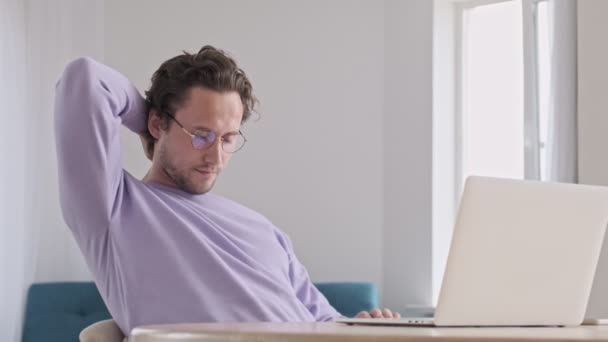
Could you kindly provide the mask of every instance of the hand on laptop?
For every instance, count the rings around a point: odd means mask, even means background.
[[[387,309],[385,309],[381,310],[377,308],[367,312],[368,311],[363,311],[359,312],[356,316],[356,318],[399,318],[401,317],[400,313],[396,312],[392,312],[391,310]]]

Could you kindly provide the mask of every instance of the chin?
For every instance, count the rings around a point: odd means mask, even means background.
[[[192,194],[198,194],[198,195],[207,193],[207,192],[211,191],[214,185],[214,181],[210,184],[202,184],[186,186],[183,190]]]
[[[204,194],[210,191],[212,189],[209,187],[200,187],[186,186],[182,186],[181,189],[182,190],[186,192],[191,194],[198,195]]]
[[[199,177],[185,177],[172,177],[177,187],[186,192],[192,194],[197,195],[204,194],[210,191],[213,187],[215,185],[216,177],[210,177],[203,179]]]
[[[200,189],[195,189],[197,190],[193,193],[200,195],[204,194],[210,191],[211,191],[212,188],[210,187],[206,188]]]

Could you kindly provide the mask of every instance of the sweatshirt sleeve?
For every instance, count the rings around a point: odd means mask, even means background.
[[[334,308],[330,304],[323,294],[314,286],[305,267],[300,263],[295,254],[290,240],[285,234],[280,233],[279,238],[280,242],[287,252],[289,259],[289,277],[293,288],[297,297],[308,309],[317,321],[333,321],[343,316]]]
[[[143,132],[146,127],[145,101],[132,83],[122,74],[90,58],[75,59],[67,65],[56,86],[55,109],[55,135],[58,166],[60,201],[64,219],[77,239],[87,239],[106,232],[114,211],[119,204],[123,172],[121,162],[120,129],[122,123],[134,132]]]

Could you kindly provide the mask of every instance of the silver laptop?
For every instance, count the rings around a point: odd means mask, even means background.
[[[467,179],[460,203],[447,263],[434,318],[368,319],[342,319],[338,322],[353,324],[456,326],[556,326],[579,325],[583,320],[608,220],[608,187],[491,178],[472,176]]]

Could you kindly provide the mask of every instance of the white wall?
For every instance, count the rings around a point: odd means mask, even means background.
[[[99,59],[103,58],[103,46],[99,42],[103,37],[103,0],[60,0],[52,3],[31,1],[27,3],[27,18],[28,70],[31,74],[28,96],[32,99],[28,104],[36,125],[28,128],[30,149],[27,153],[32,162],[26,168],[31,175],[27,189],[28,212],[36,214],[29,216],[28,229],[33,229],[33,237],[26,240],[29,246],[35,246],[31,256],[32,262],[26,269],[33,269],[35,282],[80,280],[89,279],[91,275],[81,253],[63,219],[59,202],[53,114],[54,106],[54,87],[67,62],[79,56],[86,55]]]
[[[106,0],[105,61],[123,72],[143,90],[149,86],[149,77],[161,62],[179,53],[183,48],[195,53],[203,44],[212,44],[231,52],[251,78],[256,92],[261,101],[262,121],[247,123],[243,130],[249,141],[247,146],[233,158],[232,164],[221,177],[217,191],[263,213],[292,237],[297,253],[315,281],[340,280],[364,280],[382,284],[383,165],[384,3],[370,0],[304,1],[265,0],[261,1],[199,1]],[[147,170],[138,140],[131,134],[125,134],[125,166],[139,177]],[[397,141],[415,150],[417,137],[406,135]],[[415,196],[417,190],[405,187],[400,197]],[[425,203],[409,207],[408,214],[424,209]],[[430,166],[423,166],[416,174],[430,173]],[[405,129],[414,133],[421,127],[411,126]],[[399,116],[407,115],[406,107],[401,106]],[[417,84],[410,80],[409,88],[415,92]],[[418,17],[417,13],[405,13],[411,20]],[[407,176],[391,174],[392,178],[411,179]],[[424,150],[415,152],[417,156],[431,152]],[[407,180],[415,186],[419,180]],[[408,96],[415,100],[417,93]],[[402,161],[410,162],[413,156]]]
[[[579,182],[587,184],[608,185],[608,119],[608,99],[606,95],[608,80],[608,47],[605,43],[605,36],[608,31],[608,22],[604,16],[608,11],[608,1],[602,0],[586,0],[578,2],[578,166]],[[608,317],[608,241],[605,240],[601,258],[598,267],[588,309],[588,315],[596,317]]]
[[[456,207],[457,185],[460,181],[456,171],[456,133],[454,128],[457,127],[456,110],[457,106],[455,92],[457,88],[455,79],[456,73],[456,36],[457,26],[455,0],[434,0],[433,42],[433,139],[432,143],[433,151],[432,222],[432,303],[436,304],[441,286],[452,236]]]
[[[106,0],[105,45],[106,62],[121,70],[143,90],[149,86],[149,78],[160,62],[186,49],[194,51],[204,44],[213,44],[232,52],[251,77],[262,104],[262,121],[246,124],[245,130],[250,142],[221,178],[217,191],[264,213],[293,238],[298,254],[315,280],[367,280],[379,284],[384,295],[384,304],[400,311],[407,304],[431,304],[433,285],[437,291],[444,256],[440,253],[449,237],[442,232],[452,218],[432,217],[432,204],[445,188],[432,179],[433,125],[441,129],[441,122],[431,118],[446,112],[442,106],[433,109],[433,96],[445,98],[446,89],[432,85],[450,81],[433,74],[433,39],[443,39],[433,28],[433,1],[423,0],[347,1],[183,1],[179,2],[138,0],[132,1]],[[608,184],[608,161],[604,152],[608,142],[608,116],[604,115],[608,99],[602,92],[608,78],[608,49],[601,42],[608,25],[600,16],[608,10],[608,2],[601,0],[579,1],[579,175],[581,183]],[[604,251],[590,306],[590,312],[608,316],[608,297],[601,292],[608,284],[608,251]],[[138,142],[131,134],[125,134],[125,166],[139,177],[148,169]],[[435,57],[445,55],[435,50]]]
[[[58,77],[68,61],[78,56],[87,55],[102,59],[103,46],[99,42],[103,34],[103,0],[59,0],[51,2],[31,0],[0,1],[0,65],[0,73],[4,88],[1,89],[4,121],[0,149],[2,163],[0,201],[0,262],[0,341],[15,341],[20,340],[27,289],[32,282],[63,281],[90,279],[90,274],[82,256],[63,220],[59,206],[53,112],[54,88]]]
[[[100,57],[123,72],[143,90],[149,86],[149,77],[161,62],[185,49],[195,52],[202,44],[214,44],[231,52],[249,74],[262,103],[262,121],[248,123],[244,129],[250,141],[221,178],[217,191],[264,213],[293,238],[297,252],[315,280],[360,280],[377,282],[384,294],[384,304],[400,311],[407,304],[429,304],[436,279],[432,246],[438,242],[432,218],[432,113],[442,109],[433,107],[433,82],[446,81],[433,74],[433,2],[428,0],[234,1],[105,0],[105,9],[97,8],[93,12],[105,11],[105,22],[100,24],[87,17],[68,18],[90,28],[53,33],[67,40],[48,40],[48,55],[36,58],[34,70],[46,70],[44,89],[50,89],[66,58],[85,53]],[[608,11],[608,0],[579,1],[579,176],[581,183],[608,184],[608,159],[605,152],[608,141],[608,99],[603,92],[608,79],[608,49],[602,43],[608,25],[601,15]],[[31,220],[45,229],[39,238],[43,250],[56,232],[67,233],[58,210],[53,144],[43,144],[53,140],[50,120],[46,120],[35,131],[47,154],[35,163],[37,179],[30,186],[42,194],[34,205],[42,213]],[[37,280],[70,279],[55,271],[55,265],[64,262],[79,270],[77,279],[86,274],[73,243],[63,258],[47,259],[39,266]],[[602,289],[608,288],[608,249],[603,254],[590,305],[590,313],[608,317],[608,297]],[[139,177],[148,169],[137,138],[125,131],[125,166]],[[83,50],[71,49],[72,39],[103,42],[101,52],[97,43]],[[33,20],[62,18],[41,9]],[[51,104],[44,100],[38,105],[48,112]]]
[[[202,44],[212,44],[231,52],[250,76],[261,103],[262,121],[245,124],[244,131],[250,142],[234,159],[219,181],[217,191],[262,212],[291,236],[299,256],[315,281],[362,280],[376,282],[384,296],[383,305],[402,311],[408,303],[430,305],[432,293],[431,257],[432,125],[432,0],[289,1],[273,0],[254,1],[182,1],[178,2],[139,0],[132,1],[106,0],[105,61],[125,73],[143,90],[149,86],[149,77],[161,62],[185,49],[195,52]],[[149,166],[141,154],[138,140],[131,134],[125,133],[125,166],[141,177]]]
[[[385,5],[385,25],[384,138],[384,244],[383,249],[385,302],[401,312],[407,304],[430,305],[432,295],[432,205],[431,201],[432,185],[432,83],[433,1],[423,0],[386,0]]]

